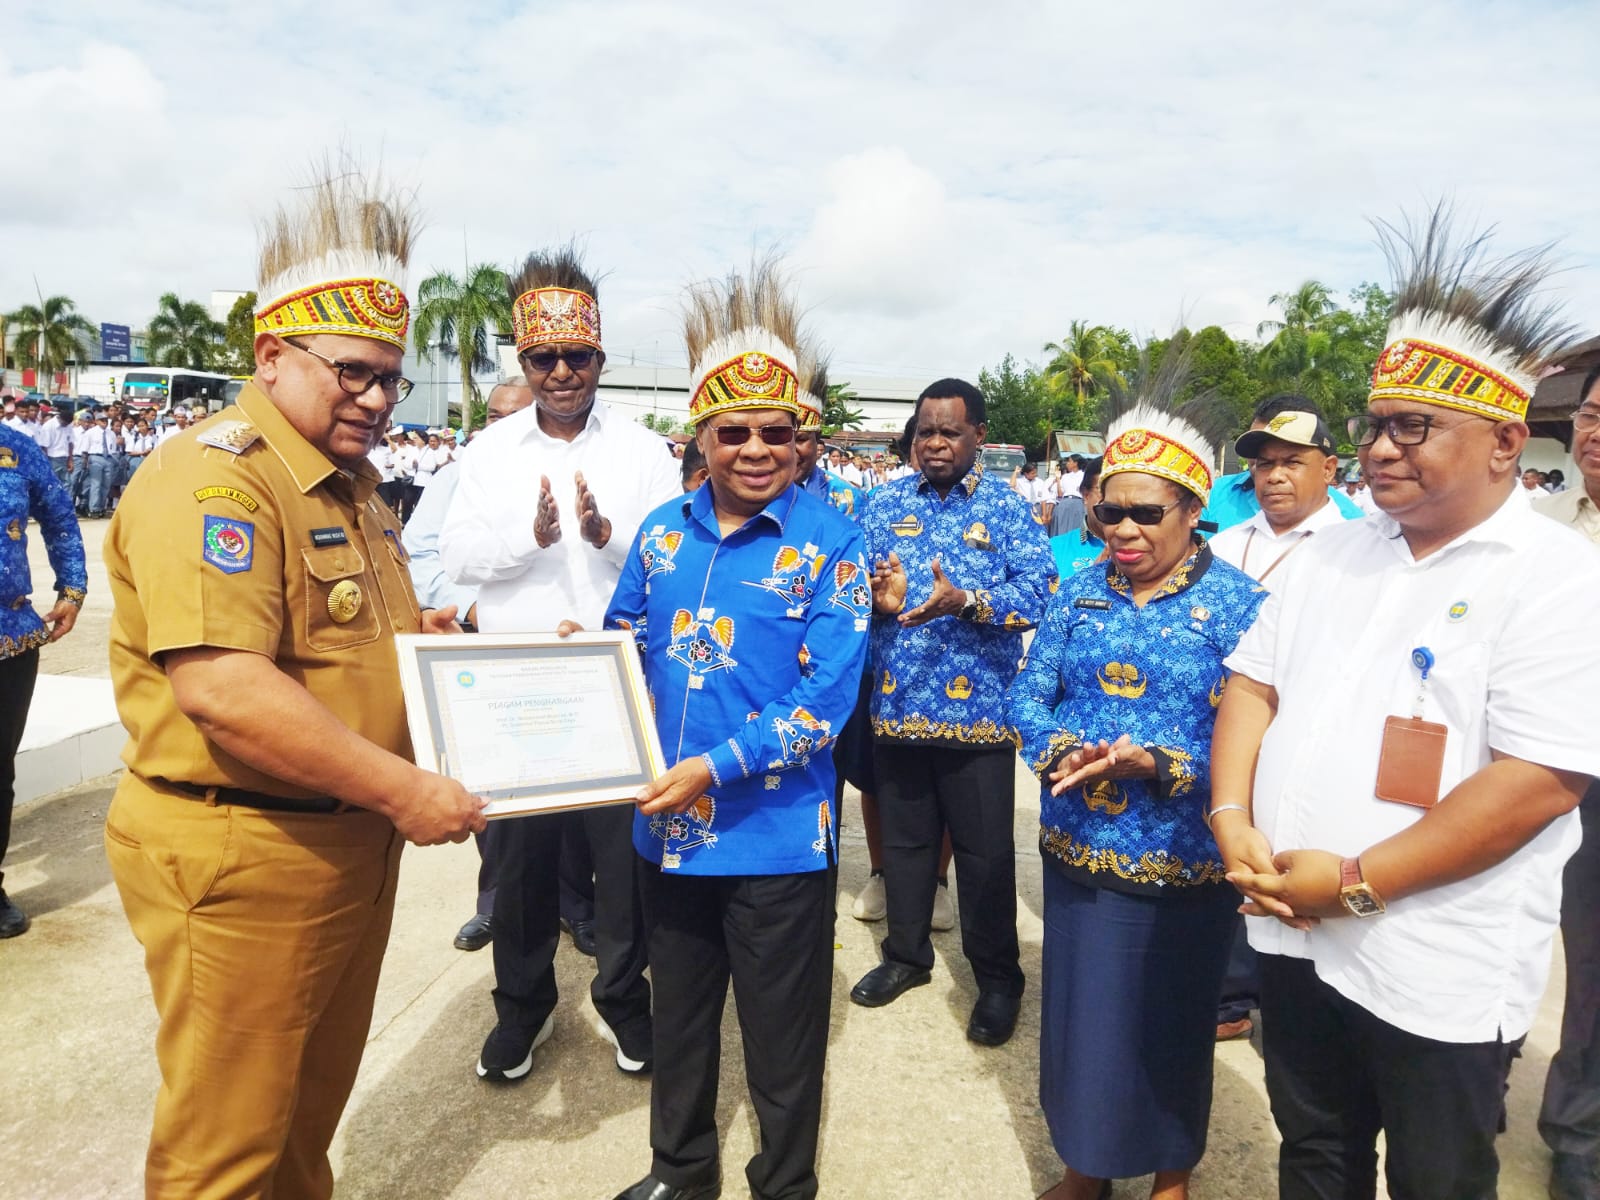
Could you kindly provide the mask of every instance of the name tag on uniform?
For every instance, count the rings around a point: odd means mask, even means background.
[[[311,530],[311,537],[314,547],[321,547],[348,544],[348,538],[346,530],[341,527],[328,527]]]
[[[1072,608],[1077,609],[1108,610],[1112,607],[1110,602],[1099,598],[1081,597],[1074,600]]]

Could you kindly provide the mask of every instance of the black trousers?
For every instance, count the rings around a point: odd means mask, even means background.
[[[2,869],[9,842],[14,804],[15,760],[25,726],[38,672],[39,654],[38,649],[33,649],[0,660],[0,865]],[[0,887],[3,887],[4,872],[0,869]]]
[[[1563,882],[1561,925],[1566,974],[1565,1000],[1559,1049],[1549,1068],[1539,1120],[1540,1135],[1554,1152],[1600,1159],[1600,783],[1592,783],[1580,807],[1583,843],[1565,867]]]
[[[559,917],[571,923],[595,920],[594,864],[584,821],[571,819],[565,823],[559,857]],[[491,822],[482,833],[474,835],[480,858],[476,913],[485,916],[493,916],[496,883],[501,867],[504,839],[500,835],[505,827],[505,822]]]
[[[559,938],[559,861],[565,827],[580,821],[587,835],[595,866],[597,972],[590,991],[596,1010],[613,1029],[649,1017],[650,985],[644,976],[645,944],[631,836],[634,808],[631,804],[502,820],[494,835],[499,864],[492,915],[492,947],[496,981],[493,995],[498,1021],[536,1030],[554,1008],[557,997],[554,958]]]
[[[815,1171],[830,1013],[836,867],[792,876],[679,876],[639,859],[639,870],[655,996],[654,1072],[651,1096],[652,1174],[675,1188],[712,1182],[719,1177],[718,1134],[715,1121],[721,1047],[721,1018],[731,978],[739,1016],[749,1094],[760,1125],[760,1150],[745,1167],[750,1193],[762,1200],[808,1200],[818,1193]]]
[[[1257,952],[1249,946],[1243,915],[1235,914],[1229,954],[1217,1016],[1218,1025],[1247,1018],[1260,1004],[1260,984]]]
[[[943,834],[949,829],[956,872],[963,949],[981,991],[1020,997],[1024,989],[1016,927],[1017,908],[1014,837],[1014,749],[979,751],[879,742],[873,748],[882,836],[888,931],[882,946],[884,958],[929,970],[934,964],[931,919]]]
[[[1390,1200],[1496,1200],[1498,1163],[1494,1142],[1501,1118],[1505,1078],[1522,1041],[1463,1044],[1439,1042],[1397,1029],[1338,993],[1317,977],[1311,961],[1261,953],[1263,1037],[1267,1086],[1272,1112],[1282,1138],[1279,1160],[1279,1200],[1370,1200],[1376,1190],[1376,1137],[1381,1129],[1386,1138],[1386,1178]]]

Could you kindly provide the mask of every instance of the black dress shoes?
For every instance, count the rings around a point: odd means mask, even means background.
[[[867,973],[851,990],[850,999],[856,1004],[868,1007],[884,1006],[894,1001],[911,988],[928,984],[931,979],[931,971],[892,961],[885,961]]]
[[[595,922],[591,920],[582,920],[572,921],[562,918],[559,924],[570,934],[574,947],[582,954],[592,958],[597,956],[597,947],[595,931]]]
[[[0,939],[15,937],[25,932],[29,927],[30,921],[26,914],[9,900],[4,891],[0,889]]]
[[[987,992],[981,994],[973,1009],[966,1032],[967,1037],[970,1041],[987,1046],[1000,1046],[1007,1042],[1013,1035],[1020,1006],[1020,998],[997,993]]]
[[[453,941],[455,948],[465,951],[476,951],[481,949],[492,940],[491,918],[483,914],[476,914],[460,928]]]
[[[716,1200],[721,1194],[721,1182],[708,1184],[677,1187],[661,1181],[652,1175],[646,1177],[619,1194],[614,1200]]]

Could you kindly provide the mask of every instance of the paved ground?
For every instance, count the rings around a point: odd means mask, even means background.
[[[363,1069],[334,1148],[340,1198],[609,1198],[648,1169],[648,1083],[620,1075],[593,1027],[586,989],[592,965],[564,942],[557,961],[562,998],[554,1038],[536,1054],[534,1074],[517,1086],[495,1087],[477,1080],[471,1067],[492,1019],[488,956],[452,950],[449,939],[471,908],[477,859],[469,846],[406,851],[392,938]],[[108,778],[20,807],[7,866],[7,888],[36,919],[30,934],[0,944],[0,1197],[18,1200],[76,1200],[140,1195],[139,1172],[157,1076],[153,1054],[154,1013],[140,959],[110,883],[100,831],[115,779]],[[940,958],[933,984],[880,1011],[850,1005],[847,990],[875,961],[879,930],[847,916],[867,871],[854,803],[845,806],[833,1015],[820,1172],[823,1195],[867,1200],[927,1193],[960,1197],[1034,1197],[1060,1176],[1036,1100],[1040,886],[1031,788],[1018,784],[1019,925],[1030,986],[1016,1039],[1000,1050],[979,1049],[962,1037],[974,990],[954,933],[934,935]],[[1263,1200],[1274,1195],[1275,1137],[1262,1090],[1259,1052],[1247,1042],[1220,1046],[1210,1146],[1192,1189],[1197,1200]],[[1534,1127],[1540,1088],[1558,1030],[1560,965],[1511,1086],[1511,1129],[1501,1140],[1503,1198],[1541,1197],[1549,1160]],[[740,1172],[756,1140],[730,998],[720,1113],[728,1196],[742,1195]],[[46,652],[45,669],[104,675],[104,573],[91,569],[91,601],[75,634]],[[1148,1185],[1126,1180],[1117,1186],[1118,1199],[1148,1194]],[[89,526],[95,562],[101,527]]]

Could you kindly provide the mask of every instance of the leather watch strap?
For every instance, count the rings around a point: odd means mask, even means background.
[[[1341,890],[1364,882],[1358,858],[1346,858],[1341,861],[1340,868],[1340,886]]]

